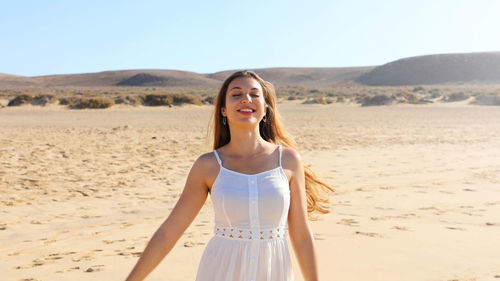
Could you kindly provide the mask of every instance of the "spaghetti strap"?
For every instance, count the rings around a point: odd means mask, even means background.
[[[279,165],[281,168],[281,164],[282,160],[281,162],[282,154],[282,145],[279,145]]]
[[[214,150],[214,153],[218,162],[220,166],[222,166],[221,161],[218,154],[216,150]]]

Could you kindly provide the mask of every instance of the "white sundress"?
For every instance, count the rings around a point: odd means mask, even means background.
[[[203,253],[195,281],[293,281],[292,267],[286,238],[287,232],[287,220],[290,202],[290,193],[288,179],[281,165],[282,148],[279,144],[279,166],[270,170],[255,174],[244,174],[224,168],[216,151],[214,153],[220,166],[219,173],[211,189],[211,197],[213,202],[215,217],[215,234],[208,243]]]

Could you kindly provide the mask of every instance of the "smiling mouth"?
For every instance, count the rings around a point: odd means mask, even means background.
[[[255,112],[255,110],[249,109],[241,109],[236,111],[239,111],[237,112],[250,113]]]

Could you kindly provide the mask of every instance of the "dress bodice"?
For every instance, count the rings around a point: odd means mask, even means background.
[[[290,201],[290,193],[288,180],[286,175],[283,170],[281,163],[282,148],[279,144],[279,166],[270,170],[254,174],[246,174],[227,169],[222,164],[222,162],[215,149],[214,153],[220,166],[218,175],[212,186],[211,193],[215,215],[215,222],[216,226],[231,226],[248,229],[275,228],[281,226],[286,226]]]

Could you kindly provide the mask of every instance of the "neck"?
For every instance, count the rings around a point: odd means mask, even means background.
[[[231,139],[227,145],[227,149],[233,154],[239,155],[243,157],[246,157],[262,152],[269,143],[260,136],[259,125],[251,129],[238,127],[230,129]]]

